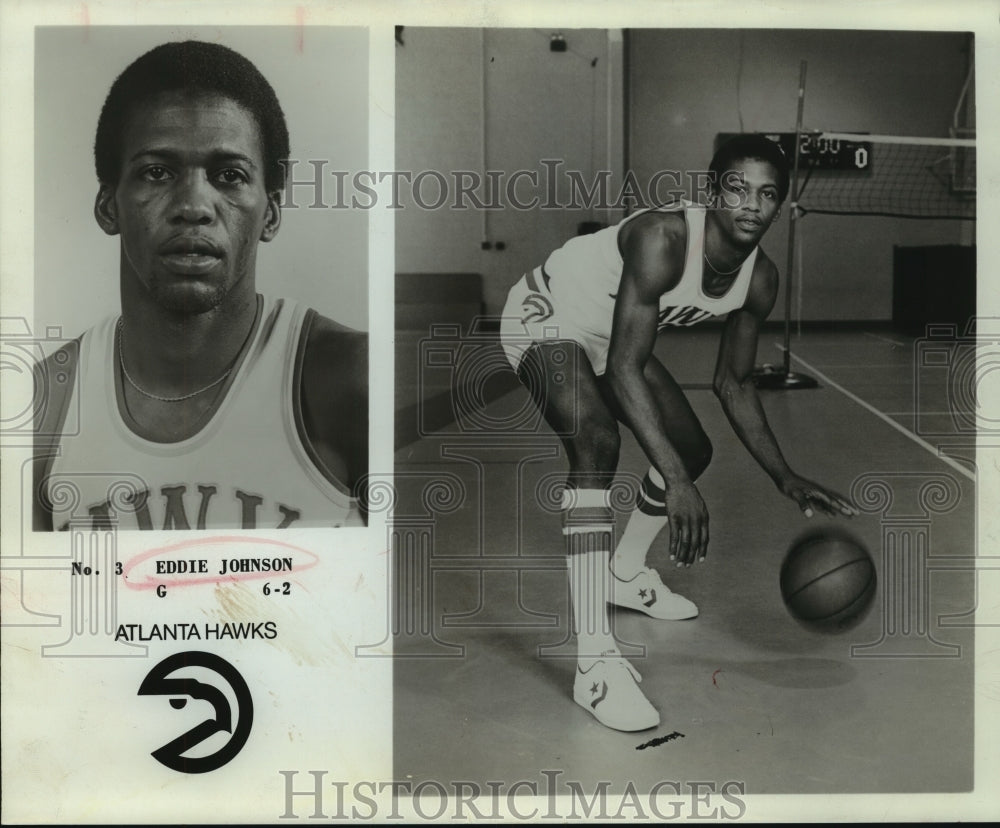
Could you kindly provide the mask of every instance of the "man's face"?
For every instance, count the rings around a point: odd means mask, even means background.
[[[756,245],[778,215],[780,210],[778,172],[770,162],[755,159],[743,159],[734,163],[729,171],[722,176],[718,215],[733,241],[740,245]]]
[[[121,235],[123,278],[136,280],[159,306],[180,313],[202,313],[217,307],[235,287],[253,295],[257,243],[275,237],[281,219],[277,193],[266,193],[263,150],[259,130],[252,115],[232,100],[217,96],[192,97],[179,92],[161,94],[133,110],[125,125],[119,184],[113,189],[102,184],[94,213],[105,232]]]

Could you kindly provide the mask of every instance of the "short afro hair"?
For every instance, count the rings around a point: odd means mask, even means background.
[[[714,154],[709,168],[718,187],[723,177],[737,162],[748,159],[760,160],[771,164],[778,174],[779,203],[784,202],[789,190],[790,172],[788,159],[778,143],[761,134],[751,133],[743,133],[735,136],[723,143]]]
[[[246,58],[232,49],[218,44],[190,40],[163,44],[145,53],[128,66],[114,82],[105,100],[98,123],[94,149],[97,178],[103,184],[116,186],[121,172],[124,130],[128,119],[136,107],[160,94],[177,91],[198,95],[217,95],[230,99],[247,110],[257,123],[262,143],[265,168],[265,187],[269,193],[284,187],[286,170],[284,163],[290,155],[288,132],[285,117],[273,88],[255,66]]]

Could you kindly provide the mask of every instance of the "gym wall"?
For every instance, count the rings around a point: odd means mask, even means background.
[[[536,188],[524,177],[516,189],[517,200],[546,199],[544,159],[560,164],[550,181],[558,179],[559,199],[568,202],[567,169],[579,172],[589,182],[596,170],[611,170],[613,191],[620,186],[623,156],[622,49],[620,32],[564,29],[565,52],[550,49],[551,29],[451,29],[406,27],[396,48],[396,169],[416,174],[435,170],[450,178],[455,171],[503,170],[505,183],[518,170],[536,171],[539,183]],[[540,264],[551,250],[576,233],[579,222],[618,220],[622,213],[584,209],[512,209],[504,196],[504,209],[420,209],[403,187],[396,219],[396,273],[482,273],[485,311],[495,314],[500,312],[508,289],[528,269]],[[428,178],[422,191],[423,203],[437,199],[438,187]]]
[[[804,120],[805,128],[919,136],[946,136],[967,69],[969,35],[959,32],[694,29],[629,30],[624,60],[630,94],[626,115],[621,73],[616,74],[614,43],[603,31],[563,29],[571,53],[550,53],[545,42],[549,30],[405,29],[396,52],[397,170],[482,170],[482,98],[487,95],[487,166],[496,170],[506,164],[539,168],[539,159],[560,158],[585,171],[592,157],[597,168],[612,168],[612,180],[620,183],[626,152],[617,144],[627,132],[627,163],[641,183],[662,170],[698,170],[706,167],[718,132],[794,130],[800,59],[808,62]],[[975,223],[811,214],[798,224],[802,320],[888,320],[892,315],[893,245],[972,244]],[[505,242],[505,250],[481,250],[485,222],[480,210],[422,210],[405,203],[396,217],[396,272],[482,273],[486,312],[498,313],[509,285],[589,220],[618,221],[622,212],[592,216],[585,210],[494,211],[485,218],[487,240]],[[783,274],[786,269],[788,220],[780,220],[763,244]],[[578,55],[595,55],[607,74],[590,72]],[[781,300],[770,318],[782,319]],[[484,40],[488,70],[484,85]]]

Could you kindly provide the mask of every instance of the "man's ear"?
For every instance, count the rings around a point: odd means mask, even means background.
[[[264,225],[259,239],[264,242],[269,242],[276,236],[280,227],[281,219],[281,210],[280,201],[281,191],[275,191],[268,194]]]
[[[101,228],[107,235],[117,235],[120,231],[116,206],[114,188],[102,183],[99,188],[94,207],[94,217]]]
[[[774,215],[772,218],[772,223],[776,222],[779,218],[781,214],[781,207],[779,206]]]

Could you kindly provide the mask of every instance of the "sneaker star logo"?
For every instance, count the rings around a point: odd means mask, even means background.
[[[640,599],[641,599],[645,598],[647,594],[647,590],[645,589],[640,589],[638,594],[639,594]]]
[[[601,684],[599,697],[591,701],[591,707],[594,708],[607,697],[607,686],[606,682],[602,681]],[[592,688],[592,692],[597,692],[597,686],[595,682]]]
[[[598,691],[598,685],[596,682],[592,685],[590,693],[597,695]]]

